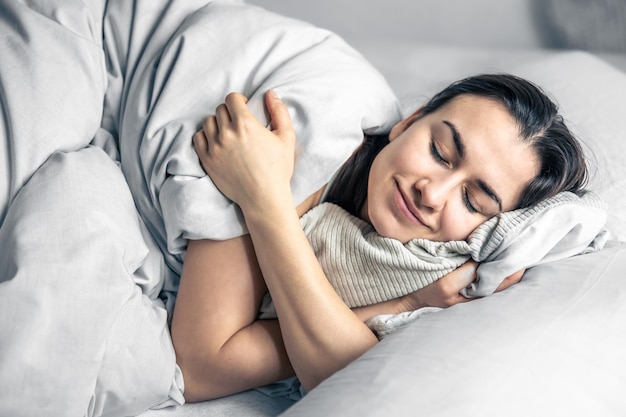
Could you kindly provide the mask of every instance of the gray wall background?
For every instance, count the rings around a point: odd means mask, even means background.
[[[626,53],[626,0],[315,0],[311,1],[295,0],[249,0],[248,2],[294,17],[305,20],[338,33],[354,46],[377,39],[397,39],[403,42],[418,41],[442,45],[515,49],[556,48],[569,48]]]

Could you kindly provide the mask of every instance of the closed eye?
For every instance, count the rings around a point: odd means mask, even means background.
[[[447,167],[451,166],[450,165],[449,161],[448,161],[442,156],[435,143],[432,139],[430,143],[431,153],[432,155],[435,160],[440,163],[445,165]]]
[[[469,197],[469,194],[466,188],[463,191],[463,197],[464,203],[470,213],[477,213],[479,212],[474,206],[471,201]]]

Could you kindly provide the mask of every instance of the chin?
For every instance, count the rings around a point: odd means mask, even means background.
[[[397,228],[392,227],[388,225],[381,227],[377,227],[373,225],[374,228],[379,235],[383,237],[400,241],[403,243],[405,243],[417,237],[412,236],[408,236],[404,233],[399,232]]]
[[[389,238],[396,239],[397,232],[396,228],[395,228],[390,225],[383,222],[379,222],[374,219],[369,218],[368,221],[379,235],[383,237]]]

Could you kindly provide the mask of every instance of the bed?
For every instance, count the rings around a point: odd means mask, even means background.
[[[340,12],[326,20],[311,13],[315,26],[239,1],[92,0],[50,1],[0,2],[0,136],[0,415],[110,416],[367,416],[390,415],[469,416],[586,415],[619,416],[626,414],[626,292],[622,283],[626,266],[626,134],[622,123],[626,93],[626,53],[551,49],[538,45],[510,50],[497,45],[444,45],[411,39],[399,30],[387,38],[347,30],[341,39]],[[236,207],[221,195],[199,167],[189,137],[230,90],[244,91],[255,114],[263,120],[262,93],[274,87],[289,105],[298,135],[298,162],[293,184],[295,199],[301,199],[327,181],[359,141],[363,131],[382,131],[450,81],[485,70],[512,72],[538,82],[557,99],[568,121],[592,154],[592,189],[609,204],[606,227],[612,237],[603,250],[537,266],[527,271],[521,283],[501,293],[424,316],[398,331],[299,400],[282,384],[197,404],[183,404],[184,385],[167,330],[187,238],[227,238],[246,232]],[[289,2],[255,2],[295,16]],[[510,4],[518,13],[525,1]],[[354,2],[345,1],[346,7],[356,11]]]

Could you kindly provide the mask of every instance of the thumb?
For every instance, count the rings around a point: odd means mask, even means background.
[[[270,89],[266,94],[265,99],[272,125],[272,132],[273,132],[283,138],[285,134],[289,135],[293,135],[293,127],[290,115],[286,105],[283,102],[274,90]]]
[[[476,274],[478,263],[472,260],[469,260],[450,274],[450,275],[455,274],[454,286],[453,288],[455,293],[451,300],[451,304],[466,302],[471,300],[471,298],[467,298],[462,295],[461,291],[468,287],[476,278]]]
[[[476,275],[478,263],[472,260],[468,260],[470,261],[465,262],[462,266],[458,268],[457,283],[459,290],[465,288],[471,284],[476,279]]]

